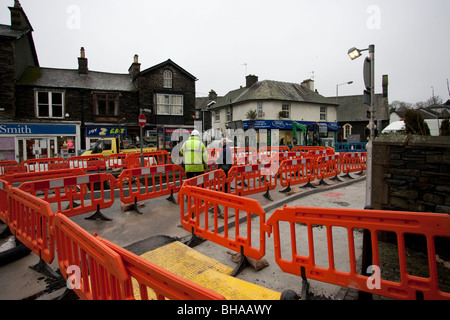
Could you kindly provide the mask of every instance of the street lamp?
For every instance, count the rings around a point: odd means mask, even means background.
[[[345,85],[346,84],[351,85],[349,84],[353,84],[353,81],[349,81],[344,83],[338,84],[336,86],[336,102],[338,105],[338,90],[339,86]]]
[[[368,49],[358,49],[354,47],[348,50],[349,57],[353,60],[361,56],[361,52],[365,51],[369,51],[369,58],[366,58],[366,62],[369,63],[368,67],[364,66],[364,76],[366,87],[369,92],[365,91],[365,94],[370,93],[370,114],[369,121],[370,137],[366,148],[367,152],[367,169],[366,192],[366,209],[372,209],[372,155],[373,141],[375,136],[374,115],[374,103],[375,83],[374,79],[375,47],[374,45],[370,45]]]
[[[375,84],[374,79],[375,49],[375,45],[371,45],[366,49],[358,49],[354,47],[348,50],[349,57],[353,60],[359,57],[363,51],[369,51],[369,57],[365,59],[364,70],[364,80],[367,91],[364,91],[365,103],[370,105],[370,116],[369,118],[370,138],[366,147],[367,154],[366,185],[366,204],[365,209],[373,209],[372,204],[372,161],[374,133],[374,102]],[[372,263],[372,255],[371,236],[370,232],[365,228],[363,233],[362,256],[362,271],[365,276],[370,276],[368,268]],[[358,295],[358,299],[363,300],[371,299],[371,294],[360,291]],[[369,103],[367,103],[367,96],[371,97]]]

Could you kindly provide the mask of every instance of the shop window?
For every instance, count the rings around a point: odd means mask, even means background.
[[[163,74],[163,79],[164,83],[163,87],[166,88],[172,88],[173,84],[172,82],[173,80],[173,75],[172,71],[168,70],[165,70]]]
[[[63,118],[64,114],[64,92],[38,91],[36,94],[36,116],[39,118]]]
[[[182,116],[183,114],[183,96],[181,95],[158,94],[157,94],[156,96],[157,104],[157,114],[160,115],[173,115]]]
[[[101,93],[96,93],[94,96],[94,115],[99,116],[119,116],[119,94]]]

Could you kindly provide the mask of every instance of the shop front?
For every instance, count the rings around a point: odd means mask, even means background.
[[[272,145],[271,141],[271,137],[276,135],[271,135],[271,130],[278,129],[278,146],[308,145],[311,145],[312,137],[298,135],[299,141],[297,139],[294,135],[293,120],[248,120],[246,121],[242,121],[243,126],[243,130],[255,129],[257,136],[258,144],[260,141],[261,137],[258,131],[262,129],[266,130],[264,133],[264,138],[267,134],[267,141],[265,141],[268,146]],[[298,124],[307,127],[313,125],[317,125],[320,137],[321,138],[327,138],[333,141],[336,141],[336,136],[339,129],[339,123],[335,122],[322,122],[300,121],[294,121]]]
[[[66,158],[76,154],[80,147],[80,123],[62,124],[56,124],[52,123],[40,124],[8,123],[6,124],[0,124],[0,160],[15,160],[19,162],[29,159],[61,157]]]

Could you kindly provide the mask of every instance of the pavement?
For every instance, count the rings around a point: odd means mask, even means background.
[[[112,207],[102,210],[103,214],[113,221],[100,221],[86,220],[92,213],[73,217],[72,219],[91,234],[95,233],[139,255],[174,241],[186,242],[192,236],[180,226],[180,217],[179,206],[162,197],[145,201],[144,206],[140,208],[142,214],[132,211],[122,212],[120,201],[116,194],[116,201]],[[279,193],[283,188],[279,186],[270,192],[273,201],[264,198],[262,193],[248,196],[259,201],[266,213],[266,220],[277,209],[284,205],[293,206],[348,208],[363,209],[365,205],[365,176],[352,175],[355,179],[341,178],[342,182],[337,182],[326,179],[327,185],[321,185],[314,188],[299,189],[296,185],[292,194]],[[0,300],[52,300],[60,298],[65,291],[65,283],[59,279],[54,279],[36,271],[30,268],[39,262],[39,258],[35,254],[31,253],[24,257],[0,267]],[[266,256],[269,266],[259,271],[255,271],[252,267],[248,267],[236,277],[280,292],[290,289],[300,294],[302,281],[300,277],[284,273],[276,264],[274,258],[272,236],[266,242]],[[337,300],[348,299],[348,290],[335,286],[315,281],[309,279],[311,296],[315,299]],[[236,266],[225,248],[206,241],[194,247],[200,252],[232,268]],[[326,243],[322,252],[317,248],[317,256],[327,255]],[[54,271],[59,272],[56,258],[50,266]],[[326,239],[326,232],[318,232],[318,238]],[[342,241],[346,241],[346,234],[340,234],[336,232],[337,237],[342,237]],[[335,251],[335,257],[346,256]],[[360,254],[360,245],[356,250],[357,258]],[[0,232],[5,229],[6,225],[0,225]],[[362,234],[355,234],[356,239],[362,238]],[[344,258],[339,263],[345,264]],[[337,245],[338,249],[346,247]],[[6,240],[2,238],[0,245]],[[321,260],[317,259],[320,266]]]

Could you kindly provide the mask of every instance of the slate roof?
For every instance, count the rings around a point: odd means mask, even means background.
[[[103,91],[135,91],[137,90],[129,74],[120,74],[89,71],[87,75],[79,75],[78,70],[58,69],[35,67],[28,67],[19,79],[16,85],[23,85],[50,88],[68,88],[87,89]]]
[[[17,40],[18,39],[19,39],[24,35],[30,31],[32,30],[28,29],[27,29],[23,31],[21,30],[15,30],[11,29],[11,26],[3,25],[0,24],[0,37],[12,38]]]
[[[364,95],[354,95],[352,96],[339,96],[338,99],[339,106],[337,108],[337,122],[368,121],[367,112],[370,110],[370,106],[364,104]],[[389,111],[388,106],[387,99],[383,98],[383,94],[375,94],[375,120],[389,120]],[[327,100],[336,102],[336,97],[328,97]]]
[[[248,101],[275,100],[291,102],[303,102],[321,104],[335,105],[336,104],[316,92],[304,87],[300,84],[283,82],[270,80],[258,81],[250,87],[245,87],[231,91],[223,97],[219,99],[217,104],[213,105],[210,109],[212,110],[222,108],[231,104],[237,104],[244,103]]]

